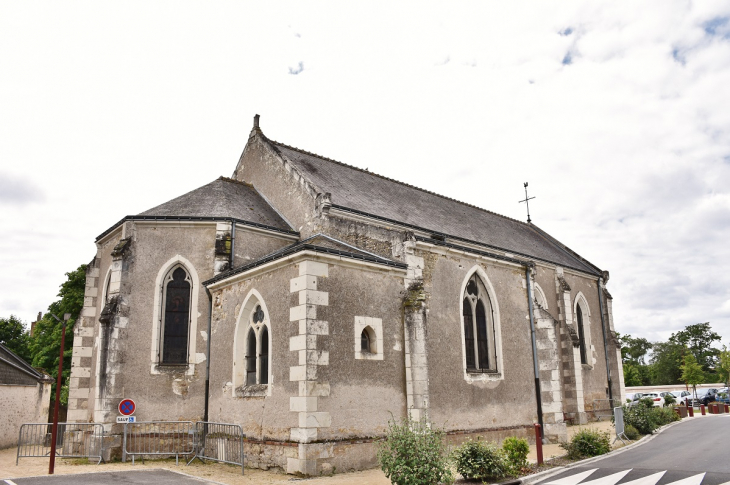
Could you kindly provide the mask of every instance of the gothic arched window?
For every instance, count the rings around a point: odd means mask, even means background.
[[[188,343],[190,314],[191,292],[192,286],[190,277],[182,266],[177,266],[169,272],[164,281],[163,288],[163,321],[161,327],[161,364],[188,364]]]
[[[587,364],[586,342],[585,335],[585,331],[584,327],[582,310],[580,305],[577,305],[576,311],[577,319],[577,325],[579,341],[580,354],[581,364]]]
[[[488,293],[482,281],[475,272],[467,283],[462,299],[462,311],[464,330],[464,344],[467,372],[497,372],[496,345],[493,310]]]
[[[256,304],[249,315],[248,330],[246,334],[245,353],[245,386],[249,386],[269,383],[269,331],[266,316],[260,304]]]

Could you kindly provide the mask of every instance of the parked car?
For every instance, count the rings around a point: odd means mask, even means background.
[[[692,400],[693,405],[697,406],[702,404],[703,405],[707,405],[711,402],[713,402],[716,400],[718,389],[714,388],[710,388],[708,389],[702,389],[697,391],[696,399]]]
[[[642,393],[635,396],[634,397],[631,403],[627,404],[630,406],[634,406],[638,404],[640,400],[650,398],[653,402],[653,407],[659,407],[663,406],[663,399],[658,393],[654,392],[649,393]]]
[[[677,404],[682,404],[686,403],[686,399],[690,399],[691,401],[692,397],[691,392],[686,390],[676,390],[674,391],[670,391],[670,392],[674,397]],[[664,393],[659,393],[662,394]]]
[[[627,393],[626,395],[626,399],[629,403],[637,399],[641,396],[641,393]]]
[[[727,387],[724,388],[720,389],[719,388],[716,398],[717,401],[720,402],[727,404],[730,404],[730,394]]]

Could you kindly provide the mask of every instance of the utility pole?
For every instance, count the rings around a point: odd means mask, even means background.
[[[56,391],[55,396],[54,411],[52,428],[51,446],[49,468],[49,475],[54,474],[56,451],[58,424],[58,419],[60,400],[60,393],[62,382],[63,359],[66,327],[67,321],[71,318],[71,313],[66,313],[62,322],[62,334],[60,346],[59,366],[58,370]],[[59,322],[62,321],[55,315],[51,313],[49,314]]]

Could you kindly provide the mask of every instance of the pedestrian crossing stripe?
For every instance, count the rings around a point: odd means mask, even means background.
[[[586,478],[599,468],[594,468],[583,472],[553,481],[544,485],[576,485]]]
[[[625,470],[593,480],[584,481],[599,468],[594,468],[570,476],[547,482],[543,485],[617,485],[632,469]],[[666,470],[651,475],[623,483],[620,485],[655,485],[659,482],[666,472]],[[701,485],[706,473],[702,473],[662,485]],[[721,485],[730,485],[729,481]]]
[[[662,477],[666,472],[666,470],[631,481],[627,482],[621,485],[653,485],[657,483]]]
[[[627,469],[601,478],[585,482],[582,482],[582,485],[613,485],[617,483],[627,474],[631,471],[631,469]]]

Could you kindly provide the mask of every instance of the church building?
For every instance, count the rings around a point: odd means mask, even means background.
[[[123,398],[135,399],[137,421],[207,421],[240,424],[246,436],[246,465],[309,475],[375,466],[375,441],[384,435],[390,419],[424,419],[444,430],[453,443],[475,435],[498,441],[510,435],[534,439],[533,424],[542,423],[545,441],[565,440],[567,422],[584,423],[624,395],[620,352],[612,317],[612,299],[605,287],[609,275],[533,224],[525,223],[269,139],[260,129],[258,116],[231,178],[222,177],[143,213],[123,218],[96,238],[97,253],[88,268],[84,307],[74,333],[68,421],[104,423],[108,434],[120,434],[117,406]]]

